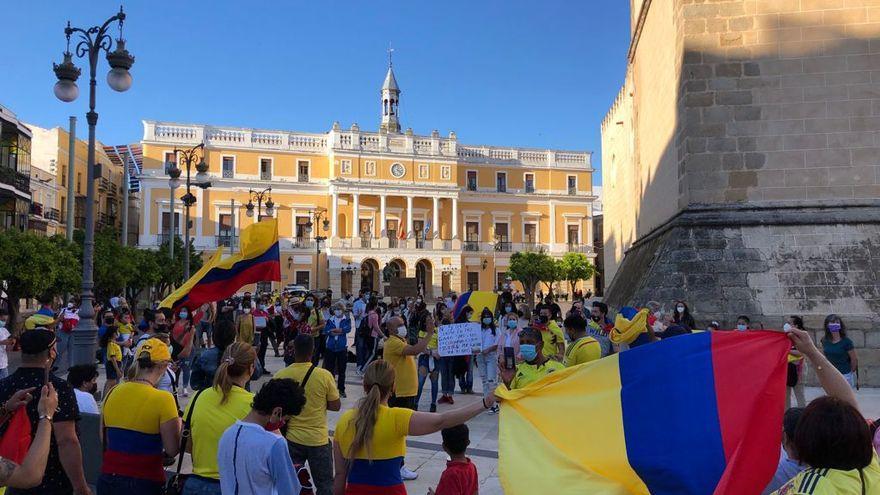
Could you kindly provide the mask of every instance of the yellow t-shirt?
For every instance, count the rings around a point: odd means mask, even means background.
[[[597,340],[589,336],[585,336],[572,343],[567,347],[564,358],[564,363],[565,367],[570,367],[596,360],[601,359],[601,347]]]
[[[316,338],[320,336],[321,331],[318,327],[323,323],[323,319],[320,314],[320,310],[315,307],[308,318],[307,322],[311,329],[312,336]]]
[[[302,445],[315,447],[326,445],[329,440],[327,424],[327,401],[337,401],[340,397],[335,381],[330,371],[316,366],[305,386],[306,403],[299,415],[294,417],[289,420],[286,438],[292,442]],[[306,374],[311,367],[312,363],[294,363],[274,374],[273,379],[289,378],[301,383]]]
[[[860,475],[858,470],[847,470],[810,468],[801,472],[780,488],[774,495],[859,495],[863,493]],[[880,467],[876,453],[871,462],[862,472],[864,476],[865,488],[864,494],[880,494]]]
[[[218,447],[220,439],[225,430],[238,420],[244,418],[250,411],[254,394],[234,385],[230,390],[226,403],[221,404],[222,395],[220,390],[212,387],[200,392],[191,420],[192,436],[192,456],[193,474],[214,479],[219,479],[218,456]],[[191,400],[184,414],[185,419],[193,402]]]
[[[557,344],[562,344],[564,347],[564,337],[561,329],[555,321],[550,321],[547,325],[547,331],[541,331],[543,343],[543,354],[546,356],[554,356],[557,352]]]
[[[438,349],[438,333],[435,331],[427,345],[427,349]],[[426,337],[427,333],[426,331],[419,331],[418,335],[421,340]]]
[[[517,365],[516,373],[510,387],[512,389],[516,389],[523,388],[530,384],[551,373],[566,368],[563,364],[550,358],[543,365],[534,365],[524,362]]]
[[[393,336],[386,341],[384,348],[384,359],[390,363],[395,371],[395,397],[412,397],[416,396],[418,391],[417,368],[415,360],[413,356],[403,354],[404,348],[408,345],[401,337]]]
[[[253,344],[255,334],[254,321],[252,314],[242,314],[239,318],[238,341],[249,344]]]
[[[122,353],[121,348],[116,342],[110,341],[107,346],[106,357],[108,361],[112,361],[122,362]]]
[[[120,335],[129,335],[133,333],[133,325],[134,324],[130,323],[127,324],[119,322],[121,323],[117,323],[117,325],[118,331]]]
[[[404,408],[392,408],[381,405],[378,409],[368,456],[366,446],[354,454],[354,459],[362,459],[383,460],[404,457],[406,450],[406,437],[409,433],[409,426],[411,417],[414,411]],[[349,450],[355,434],[355,419],[356,409],[352,409],[345,412],[340,418],[335,431],[335,438],[339,443],[344,457],[349,458]]]

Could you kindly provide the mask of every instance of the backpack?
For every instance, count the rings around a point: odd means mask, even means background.
[[[356,331],[356,336],[362,338],[369,338],[372,332],[369,323],[369,316],[368,314],[361,317],[361,322]]]

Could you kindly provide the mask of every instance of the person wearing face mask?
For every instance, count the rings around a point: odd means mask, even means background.
[[[179,309],[171,334],[172,356],[180,370],[181,382],[177,388],[182,397],[189,397],[189,384],[191,373],[191,363],[196,330],[193,322],[192,315],[186,307]]]
[[[601,347],[598,342],[587,334],[587,324],[584,318],[578,314],[571,314],[565,319],[563,324],[566,332],[569,338],[569,343],[565,351],[564,359],[563,363],[566,367],[570,367],[600,359],[601,357]]]
[[[366,316],[366,309],[368,298],[361,289],[357,298],[352,304],[352,315],[354,318],[355,329],[362,329],[363,320]],[[355,339],[357,373],[360,374],[363,367],[369,354],[365,332],[356,332]]]
[[[469,394],[473,393],[472,389],[473,385],[473,376],[474,360],[472,356],[452,356],[453,364],[453,375],[458,378],[459,386],[463,394]],[[466,305],[461,310],[454,323],[467,323],[472,321],[474,313],[472,306]]]
[[[496,329],[495,323],[492,312],[488,308],[484,308],[481,314],[481,344],[479,349],[475,349],[474,356],[481,377],[483,394],[486,398],[496,388],[498,372],[497,363],[498,358],[497,353],[498,344],[497,344],[499,332]],[[489,414],[497,414],[499,410],[498,404],[493,404],[489,411]]]
[[[840,373],[841,373],[852,388],[856,388],[857,383],[856,376],[858,368],[858,359],[852,340],[846,336],[846,331],[845,326],[841,318],[835,314],[829,314],[824,321],[824,335],[821,341],[823,354]]]
[[[440,357],[438,351],[438,337],[436,331],[428,343],[425,353],[420,353],[417,359],[418,369],[418,391],[415,401],[418,408],[426,380],[430,379],[431,387],[431,400],[429,408],[430,412],[437,412],[437,399],[439,391],[439,372],[438,361]],[[407,327],[408,333],[412,335],[414,328],[417,333],[415,342],[408,338],[408,344],[416,344],[418,340],[427,336],[427,326],[432,318],[424,302],[415,305]],[[446,308],[441,303],[439,307]]]
[[[530,327],[523,329],[520,333],[520,352],[524,361],[518,364],[515,369],[502,369],[501,373],[504,384],[510,389],[522,388],[538,380],[551,373],[564,369],[564,364],[543,355],[543,338],[538,330]]]
[[[67,381],[73,388],[80,413],[100,414],[99,408],[95,399],[95,394],[98,388],[97,381],[99,375],[96,364],[82,364],[70,367],[68,371]]]
[[[791,407],[792,391],[796,399],[797,406],[801,408],[805,407],[806,403],[804,392],[803,371],[804,356],[793,344],[788,354],[786,400],[787,407]],[[805,330],[803,320],[800,316],[791,315],[783,326],[783,330],[787,333],[794,329],[801,330]]]
[[[696,324],[694,319],[690,313],[687,304],[683,301],[680,300],[675,302],[675,311],[673,316],[675,324],[683,327],[690,331],[696,330]]]
[[[748,331],[750,328],[750,320],[746,315],[742,315],[737,318],[736,325],[736,331]]]
[[[325,324],[325,320],[316,304],[316,298],[311,294],[306,297],[304,302],[305,314],[305,318],[311,330],[311,333],[315,340],[316,345],[315,354],[312,361],[317,365],[323,356],[326,350],[326,336],[323,331]]]
[[[379,346],[384,336],[380,324],[381,319],[379,315],[378,302],[372,298],[366,307],[366,325],[365,329],[369,331],[368,335],[364,335],[364,342],[368,350],[363,366],[359,368],[357,374],[362,375],[364,367],[378,357]]]
[[[342,398],[346,398],[345,385],[347,358],[347,343],[348,335],[351,331],[351,321],[345,313],[345,305],[340,302],[333,307],[333,314],[326,322],[323,331],[326,342],[326,348],[324,358],[324,368],[336,377],[338,392]]]
[[[122,366],[122,355],[121,348],[116,341],[118,330],[116,326],[111,326],[99,340],[99,346],[103,352],[105,357],[104,363],[106,380],[105,381],[102,397],[106,397],[109,392],[118,382],[122,377],[121,364]]]
[[[528,325],[527,321],[521,325],[519,321],[521,317],[519,312],[514,311],[510,311],[503,317],[505,323],[498,335],[497,346],[497,354],[498,368],[501,369],[505,367],[505,348],[511,348],[514,356],[515,362],[520,362],[522,359],[519,348],[520,344],[519,337],[519,333],[521,329]]]
[[[252,344],[258,353],[258,358],[261,368],[265,371],[265,356],[268,346],[268,339],[270,330],[269,325],[268,300],[264,299],[250,312],[254,323],[254,334]]]
[[[252,309],[249,302],[243,302],[241,310],[236,319],[236,329],[237,341],[247,343],[253,345],[254,341],[255,333],[254,317],[252,313]]]
[[[565,341],[563,333],[556,321],[552,317],[552,310],[548,305],[540,310],[536,323],[535,321],[532,326],[540,331],[544,340],[544,348],[550,358],[562,362],[565,350]]]
[[[402,407],[415,410],[416,406],[415,400],[418,390],[417,367],[414,357],[426,351],[428,344],[434,334],[434,327],[431,321],[426,322],[425,338],[420,338],[416,345],[411,345],[406,342],[407,328],[402,318],[395,317],[390,320],[387,325],[389,336],[384,348],[384,359],[394,368],[396,376],[395,381],[395,393],[389,402],[390,407]]]
[[[8,312],[5,308],[0,308],[0,379],[8,377],[8,363],[7,346],[13,345],[15,340],[11,339],[11,334],[7,326],[7,322],[9,317]]]
[[[242,419],[237,421],[224,432],[220,439],[218,447],[218,469],[222,493],[244,495],[271,494],[298,494],[302,490],[290,455],[286,440],[273,432],[277,430],[292,417],[300,414],[306,402],[303,390],[293,379],[269,379],[254,397],[250,412]]]

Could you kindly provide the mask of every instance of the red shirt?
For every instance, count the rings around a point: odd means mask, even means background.
[[[477,493],[479,484],[476,466],[475,466],[468,457],[465,462],[459,461],[451,461],[447,462],[447,468],[442,474],[434,495],[473,495]]]

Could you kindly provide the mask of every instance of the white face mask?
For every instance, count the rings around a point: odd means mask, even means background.
[[[407,334],[407,329],[405,325],[402,325],[397,328],[397,335],[400,337],[405,337]]]
[[[792,327],[789,323],[785,323],[783,326],[783,330],[786,332],[790,332],[792,328]]]
[[[685,307],[683,306],[677,306],[676,309],[678,313],[683,313],[685,309]]]

